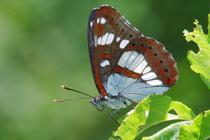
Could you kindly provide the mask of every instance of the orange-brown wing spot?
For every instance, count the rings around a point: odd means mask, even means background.
[[[123,73],[123,75],[131,78],[137,79],[141,77],[141,75],[132,71],[128,70],[127,68],[123,68],[119,66],[117,66],[114,68],[114,72],[121,74]]]
[[[99,45],[99,46],[95,48],[94,53],[99,60],[104,59],[111,59],[112,58],[112,54],[110,54],[108,49],[112,49],[110,48],[105,47],[107,46],[103,46]]]
[[[97,36],[98,37],[102,36],[104,33],[104,26],[103,25],[99,23],[100,24],[96,24],[95,31],[95,33]]]
[[[111,59],[112,57],[112,55],[110,54],[100,54],[99,57],[100,61],[102,59]]]

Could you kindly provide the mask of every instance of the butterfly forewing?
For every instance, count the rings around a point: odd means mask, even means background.
[[[143,36],[140,32],[125,19],[120,15],[120,13],[113,8],[109,6],[102,6],[98,8],[93,10],[90,15],[89,19],[88,28],[88,40],[90,57],[92,69],[96,85],[102,95],[105,96],[107,95],[106,88],[106,84],[108,76],[112,73],[113,69],[121,55],[123,51],[123,50],[132,39]]]

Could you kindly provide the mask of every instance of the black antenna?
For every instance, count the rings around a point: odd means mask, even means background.
[[[53,102],[63,102],[71,100],[75,100],[86,99],[90,99],[86,97],[77,97],[79,98],[75,98],[63,99],[53,99]]]
[[[73,89],[68,87],[64,85],[61,86],[61,87],[66,90],[68,90],[76,92],[89,97],[94,98],[94,97],[87,93]]]

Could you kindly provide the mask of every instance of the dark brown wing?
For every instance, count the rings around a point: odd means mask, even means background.
[[[125,19],[120,13],[110,6],[105,5],[98,8],[94,9],[93,9],[90,15],[88,25],[88,41],[90,58],[92,69],[92,70],[96,85],[99,91],[102,96],[107,96],[106,87],[107,78],[114,69],[126,45],[132,40],[137,37],[141,37],[144,35],[140,32]]]

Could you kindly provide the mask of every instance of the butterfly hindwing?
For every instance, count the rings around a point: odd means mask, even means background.
[[[176,63],[168,51],[166,51],[162,43],[160,43],[153,39],[146,37],[139,37],[134,39],[127,45],[122,54],[117,64],[114,68],[114,72],[109,76],[108,81],[107,92],[114,96],[120,93],[121,95],[134,101],[138,101],[144,98],[150,94],[161,94],[166,91],[170,88],[170,86],[174,85],[178,77],[178,71],[177,73]]]

